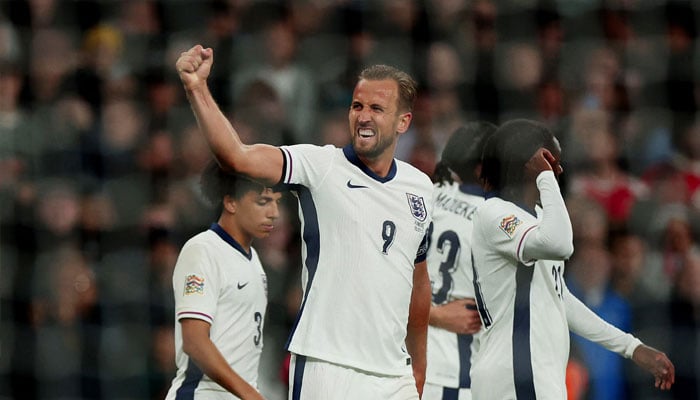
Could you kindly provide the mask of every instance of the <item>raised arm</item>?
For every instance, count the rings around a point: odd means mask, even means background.
[[[182,53],[176,63],[176,68],[184,87],[186,94],[199,125],[214,155],[223,168],[234,170],[260,180],[269,185],[279,184],[283,170],[283,157],[281,152],[277,147],[265,144],[244,144],[226,116],[221,111],[211,94],[206,81],[213,65],[213,50],[197,45]]]

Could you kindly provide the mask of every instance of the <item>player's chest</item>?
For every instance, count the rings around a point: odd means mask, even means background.
[[[253,300],[267,297],[267,278],[265,272],[259,264],[255,263],[227,263],[223,268],[223,276],[220,296],[239,300],[244,299]]]
[[[410,185],[397,182],[380,182],[368,176],[361,174],[348,174],[334,180],[315,195],[333,212],[337,214],[343,213],[350,215],[354,219],[360,221],[372,220],[389,215],[398,222],[420,225],[428,221],[431,192],[420,190]]]

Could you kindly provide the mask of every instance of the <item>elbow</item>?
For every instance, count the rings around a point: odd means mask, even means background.
[[[572,239],[567,241],[562,241],[552,246],[553,253],[555,253],[555,259],[567,260],[573,255],[574,249],[573,243]]]
[[[557,240],[551,240],[547,242],[548,243],[542,247],[546,248],[545,254],[540,258],[545,258],[553,260],[568,260],[572,255],[574,251],[573,240],[566,240],[562,238],[557,238]]]
[[[195,352],[195,346],[192,340],[183,340],[183,345],[182,349],[185,354],[190,358],[194,358],[193,355]]]
[[[227,172],[233,172],[240,171],[240,166],[237,165],[235,158],[231,157],[231,154],[226,152],[220,152],[214,151],[213,155],[221,169]]]

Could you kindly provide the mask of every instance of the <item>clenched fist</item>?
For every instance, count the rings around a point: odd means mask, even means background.
[[[180,78],[186,90],[191,91],[196,89],[207,82],[206,80],[210,73],[213,62],[213,49],[209,48],[204,48],[200,45],[196,45],[187,51],[182,53],[176,62],[176,68]]]

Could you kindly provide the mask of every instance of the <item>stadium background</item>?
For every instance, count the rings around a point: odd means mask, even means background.
[[[673,393],[653,392],[653,380],[618,357],[574,339],[570,369],[572,399],[698,399],[700,312],[700,260],[697,219],[700,202],[700,126],[697,121],[700,46],[696,43],[700,4],[690,1],[501,0],[292,0],[288,1],[224,0],[1,0],[0,17],[0,399],[161,399],[174,373],[171,271],[182,242],[215,219],[197,194],[198,174],[210,157],[172,67],[178,54],[197,43],[216,49],[210,87],[246,142],[344,144],[347,140],[347,109],[357,71],[365,64],[380,62],[398,66],[417,76],[421,87],[411,130],[399,142],[398,156],[430,174],[448,135],[463,122],[481,118],[497,123],[516,117],[534,118],[549,124],[564,145],[564,190],[574,225],[577,250],[567,269],[568,284],[588,305],[605,318],[668,353],[678,369]],[[284,398],[284,343],[299,301],[299,249],[295,203],[289,195],[276,233],[256,246],[267,269],[270,300],[260,389],[272,400]]]

